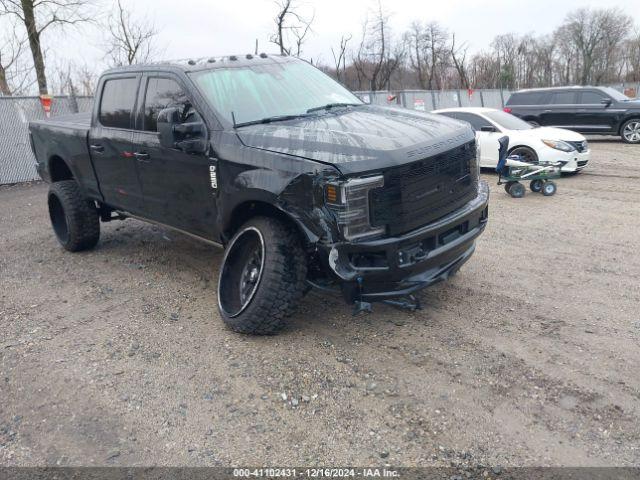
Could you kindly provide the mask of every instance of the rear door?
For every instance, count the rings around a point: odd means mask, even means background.
[[[138,102],[140,106],[136,121],[136,129],[133,140],[134,150],[140,176],[146,218],[210,239],[216,239],[216,190],[212,187],[211,166],[216,167],[216,160],[205,154],[187,153],[177,148],[162,147],[157,129],[157,115],[163,109],[169,107],[178,107],[182,109],[191,102],[181,81],[178,77],[168,73],[150,73],[143,76]],[[186,121],[202,120],[201,116],[191,107]]]
[[[133,73],[106,77],[99,86],[98,104],[94,108],[94,116],[89,135],[89,147],[91,159],[98,179],[100,190],[106,203],[112,207],[134,213],[140,213],[142,208],[142,197],[136,162],[133,156],[132,149],[133,121],[138,89],[141,75]]]
[[[597,90],[582,90],[579,95],[579,106],[577,110],[577,120],[580,130],[586,132],[607,132],[613,130],[616,117],[614,113],[610,113],[610,107],[601,102],[608,100],[613,104],[613,99],[604,93]]]
[[[576,114],[577,106],[577,91],[573,90],[566,90],[551,93],[549,103],[543,107],[541,117],[541,125],[546,126],[563,127],[573,129],[577,129],[577,119]]]

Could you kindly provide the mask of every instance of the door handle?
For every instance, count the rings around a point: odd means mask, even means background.
[[[144,152],[135,152],[134,155],[135,158],[140,161],[149,161],[151,157],[150,156],[148,153]]]
[[[103,146],[99,144],[94,144],[90,145],[90,147],[91,150],[97,153],[103,153],[104,151],[104,146]]]
[[[546,110],[544,110],[544,113],[550,113],[553,111],[549,109]]]

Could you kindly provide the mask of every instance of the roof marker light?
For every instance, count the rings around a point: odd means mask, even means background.
[[[233,55],[229,57],[229,60],[234,61],[238,60],[237,59],[237,56]]]
[[[253,58],[253,55],[249,54],[247,54],[246,57],[246,59],[250,59],[249,60]]]
[[[190,59],[187,63],[190,65],[196,65],[196,61],[192,59]]]
[[[263,52],[264,53],[260,53],[260,58],[267,58],[267,54]]]

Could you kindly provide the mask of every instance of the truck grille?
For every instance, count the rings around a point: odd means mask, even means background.
[[[476,196],[477,192],[476,149],[475,142],[473,141],[441,154],[388,170],[384,173],[384,186],[370,191],[370,208],[372,226],[387,225],[389,235],[399,235],[420,227],[438,219],[459,208]]]

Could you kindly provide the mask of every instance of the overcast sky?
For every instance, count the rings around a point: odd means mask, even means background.
[[[261,51],[276,52],[276,46],[268,42],[277,9],[273,0],[122,0],[139,15],[152,19],[160,31],[158,43],[165,47],[164,58],[171,59],[253,52],[257,37]],[[510,32],[542,34],[552,32],[570,10],[586,6],[598,8],[617,6],[636,19],[640,19],[640,0],[383,0],[383,4],[391,15],[391,32],[398,37],[414,21],[438,21],[456,34],[456,38],[467,43],[473,52],[487,47],[495,35]],[[312,32],[302,55],[331,65],[331,46],[336,46],[342,34],[354,34],[354,46],[360,36],[363,19],[376,4],[376,0],[301,0],[304,13],[316,12]],[[68,34],[63,37],[54,32],[44,39],[49,50],[59,52],[55,55],[70,58],[82,57],[88,64],[102,61],[100,49],[100,33],[85,27],[82,32]],[[114,0],[102,0],[104,6],[109,6]]]

